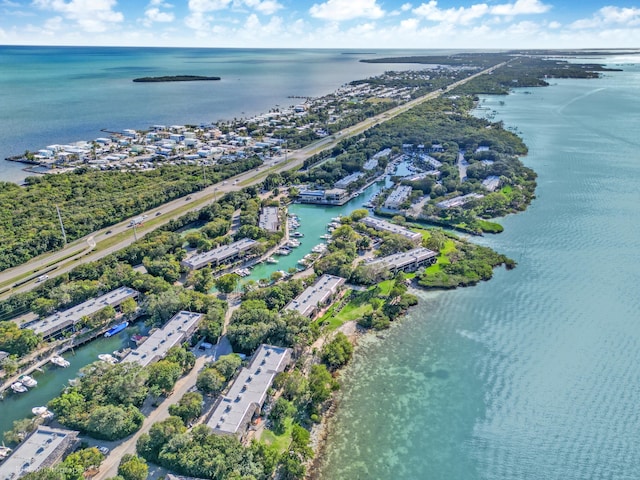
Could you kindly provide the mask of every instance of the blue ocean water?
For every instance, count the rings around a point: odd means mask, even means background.
[[[20,181],[25,175],[22,165],[2,161],[6,157],[41,148],[51,144],[93,139],[102,135],[101,129],[120,130],[127,128],[143,129],[155,124],[198,124],[245,117],[266,112],[277,105],[284,106],[293,105],[302,101],[288,96],[321,96],[332,92],[342,84],[382,73],[386,70],[410,69],[407,65],[362,64],[359,60],[377,55],[404,55],[418,51],[366,51],[251,49],[118,48],[100,47],[24,47],[0,46],[0,180]],[[178,74],[220,76],[222,81],[203,82],[132,83],[134,77]]]
[[[421,304],[380,338],[365,337],[351,365],[346,369],[336,415],[330,423],[330,432],[319,479],[437,480],[592,479],[632,480],[640,478],[640,373],[639,276],[640,226],[640,141],[636,131],[640,117],[640,65],[626,64],[623,72],[609,73],[599,80],[557,80],[548,88],[517,90],[509,97],[485,97],[483,105],[497,112],[496,119],[520,131],[531,152],[523,161],[539,173],[537,198],[526,212],[504,218],[505,233],[477,240],[515,259],[519,264],[513,271],[497,270],[494,279],[472,288],[436,293],[420,293]],[[627,60],[613,58],[614,65]]]

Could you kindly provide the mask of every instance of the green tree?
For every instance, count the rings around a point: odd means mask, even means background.
[[[109,440],[115,440],[123,438],[138,430],[142,424],[144,417],[137,408],[133,406],[123,407],[112,405],[98,406],[90,412],[87,422],[87,430],[90,435],[94,437]]]
[[[198,376],[196,383],[197,388],[205,394],[217,394],[224,388],[225,379],[216,368],[205,368]]]
[[[180,417],[185,424],[187,424],[191,421],[197,418],[202,414],[203,398],[201,394],[197,392],[187,392],[182,397],[177,404],[171,405],[169,407],[169,415]]]
[[[182,373],[182,368],[179,364],[165,360],[161,360],[152,364],[148,367],[149,377],[147,383],[149,387],[156,386],[165,394],[172,390],[176,382]]]
[[[118,469],[118,475],[122,476],[126,480],[146,480],[148,473],[148,466],[144,459],[136,455],[124,454],[121,460]]]
[[[273,431],[278,435],[284,434],[287,419],[292,417],[296,414],[296,409],[293,403],[281,397],[278,397],[269,414],[269,418],[272,422],[273,426]]]
[[[126,299],[120,304],[120,308],[122,312],[125,316],[130,316],[136,312],[138,306],[136,301],[135,300],[135,299],[130,297]]]
[[[222,356],[212,365],[225,379],[225,380],[229,380],[241,365],[242,361],[239,355],[233,354],[234,353]]]
[[[238,274],[232,273],[220,276],[215,282],[215,285],[218,290],[223,293],[228,294],[234,291],[239,282],[240,278]]]
[[[342,332],[338,332],[333,340],[323,346],[321,358],[324,363],[327,364],[330,369],[336,369],[346,364],[350,360],[353,353],[353,346],[346,335]]]
[[[338,384],[327,369],[325,365],[317,364],[312,366],[309,376],[309,389],[313,405],[318,405],[327,400],[330,396],[332,391],[338,389]]]
[[[172,416],[160,422],[154,423],[151,427],[148,434],[142,434],[139,439],[136,447],[138,452],[146,459],[155,463],[158,461],[158,457],[163,446],[169,442],[169,440],[175,436],[183,434],[186,430],[181,418],[175,416]]]

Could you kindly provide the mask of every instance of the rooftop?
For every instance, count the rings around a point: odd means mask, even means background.
[[[182,263],[192,269],[200,268],[210,263],[219,263],[251,248],[258,242],[249,238],[245,238],[227,245],[224,245],[203,253],[197,254],[183,261]]]
[[[107,306],[117,306],[126,299],[131,297],[135,297],[140,294],[136,290],[126,287],[121,287],[99,297],[91,299],[64,311],[56,313],[45,318],[25,325],[25,328],[32,329],[35,333],[47,336],[78,322],[85,316],[91,316]]]
[[[345,282],[344,278],[327,274],[323,274],[312,286],[307,287],[301,294],[285,306],[283,310],[295,310],[304,316],[310,317],[314,312],[319,304],[325,303],[331,296],[335,294],[338,288]]]
[[[122,361],[125,362],[135,362],[143,366],[145,366],[164,357],[170,348],[179,345],[191,334],[201,318],[204,314],[184,311],[180,311],[169,320],[162,328],[157,330],[148,337],[148,339],[137,348],[129,353]]]
[[[259,228],[265,229],[265,230],[273,232],[278,230],[279,226],[279,211],[278,207],[271,206],[267,207],[264,207],[261,212],[259,218]]]
[[[372,261],[366,264],[366,266],[382,265],[392,267],[395,269],[399,269],[411,264],[423,262],[438,255],[438,253],[424,247],[420,247],[404,252],[390,255],[372,260]]]
[[[241,429],[255,412],[259,408],[263,405],[268,391],[276,374],[284,370],[290,361],[291,349],[272,346],[263,344],[257,350],[249,367],[243,368],[225,396],[220,400],[207,424],[215,433],[228,434],[234,434],[241,433]]]
[[[365,217],[360,221],[365,225],[374,229],[388,232],[400,235],[412,241],[422,241],[422,236],[419,232],[414,232],[406,228],[389,222],[384,220],[372,217]]]
[[[54,463],[61,458],[67,449],[76,439],[78,432],[62,429],[56,429],[43,426],[39,426],[37,430],[25,439],[15,450],[0,466],[0,480],[14,480],[23,475],[29,472],[34,472],[39,470]]]

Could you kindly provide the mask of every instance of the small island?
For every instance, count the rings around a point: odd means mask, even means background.
[[[146,77],[137,78],[133,79],[133,82],[153,83],[158,82],[173,82],[196,81],[211,81],[220,80],[222,77],[212,76],[183,75],[177,75],[173,76]]]

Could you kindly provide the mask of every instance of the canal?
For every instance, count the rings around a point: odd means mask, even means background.
[[[31,410],[35,406],[44,406],[55,397],[68,385],[68,381],[78,376],[80,370],[87,365],[98,360],[98,354],[111,353],[128,345],[131,335],[144,325],[144,322],[138,322],[119,334],[109,338],[100,337],[71,351],[65,353],[61,356],[71,363],[68,368],[61,368],[48,363],[42,367],[42,372],[36,370],[30,375],[38,382],[37,386],[24,393],[14,393],[10,389],[5,392],[5,398],[0,401],[0,431],[5,432],[11,429],[14,421],[24,418],[33,416]]]
[[[385,181],[379,181],[368,187],[358,196],[341,206],[332,206],[305,204],[291,204],[287,212],[298,217],[300,226],[297,230],[305,236],[297,239],[302,243],[299,247],[293,249],[291,254],[284,256],[275,255],[272,257],[278,260],[277,264],[260,263],[251,270],[251,274],[243,279],[243,283],[252,280],[269,279],[272,273],[282,270],[287,272],[289,268],[296,268],[301,266],[297,264],[303,257],[311,252],[313,247],[327,241],[320,237],[328,232],[326,226],[332,219],[341,215],[348,215],[354,210],[360,208],[385,186]]]

